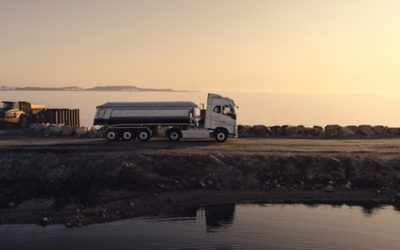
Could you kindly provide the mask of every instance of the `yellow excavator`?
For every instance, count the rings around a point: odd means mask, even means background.
[[[45,105],[39,104],[32,104],[28,102],[22,101],[4,101],[0,103],[0,124],[9,125],[17,125],[23,128],[28,127],[29,123],[36,122],[40,123],[46,118],[44,113],[46,108]]]

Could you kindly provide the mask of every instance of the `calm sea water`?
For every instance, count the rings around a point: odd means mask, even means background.
[[[258,93],[240,92],[219,93],[234,99],[238,106],[239,123],[252,125],[256,124],[277,125],[325,125],[329,124],[352,125],[368,124],[377,125],[400,126],[400,99],[397,93],[381,94],[340,94],[272,93],[262,92]],[[207,93],[200,92],[81,92],[67,91],[63,92],[51,91],[42,92],[38,91],[0,91],[0,100],[24,100],[36,103],[42,103],[52,108],[79,108],[81,112],[81,123],[86,126],[92,125],[96,106],[110,101],[192,101],[196,103],[206,103]]]
[[[352,206],[334,206],[323,205],[317,206],[295,205],[225,205],[196,209],[174,217],[132,219],[101,224],[96,224],[86,227],[69,229],[61,225],[53,225],[45,227],[34,225],[0,225],[0,249],[4,250],[15,249],[83,249],[87,250],[118,249],[254,249],[293,250],[303,249],[318,250],[325,249],[338,250],[346,249],[369,250],[398,250],[400,245],[400,239],[397,234],[400,227],[400,213],[390,206],[375,209]]]

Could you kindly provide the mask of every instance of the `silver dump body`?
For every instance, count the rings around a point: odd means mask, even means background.
[[[94,121],[94,125],[105,125],[128,124],[153,125],[188,125],[193,123],[194,119],[194,111],[197,106],[195,103],[191,102],[109,102],[96,107],[97,109]]]

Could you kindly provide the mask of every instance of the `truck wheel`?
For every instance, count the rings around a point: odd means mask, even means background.
[[[138,137],[139,140],[145,142],[143,141],[148,141],[150,139],[150,135],[151,136],[149,131],[147,130],[141,130],[140,132],[139,130]]]
[[[28,126],[28,119],[25,115],[21,115],[23,116],[20,116],[19,125],[21,128],[27,128]]]
[[[122,134],[122,138],[124,141],[128,141],[132,140],[134,136],[133,137],[133,132],[128,130],[124,131]]]
[[[173,128],[169,130],[167,134],[168,139],[172,142],[176,142],[180,140],[182,136],[182,134],[180,130],[176,128]]]
[[[118,140],[118,134],[116,130],[114,130],[110,129],[112,130],[107,130],[105,133],[105,137],[107,141],[114,141]]]
[[[214,137],[217,142],[225,142],[228,138],[228,132],[226,130],[222,129],[217,129],[214,133]]]

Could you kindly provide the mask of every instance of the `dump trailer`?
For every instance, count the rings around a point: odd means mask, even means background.
[[[230,137],[237,137],[237,125],[236,106],[233,100],[216,94],[208,94],[206,109],[203,104],[199,106],[192,102],[111,102],[98,106],[94,120],[94,125],[99,125],[103,126],[103,136],[109,141],[113,141],[120,140],[129,141],[137,138],[141,141],[146,141],[162,129],[166,130],[166,138],[174,142],[184,139],[194,139],[213,138],[218,142],[224,142]]]

